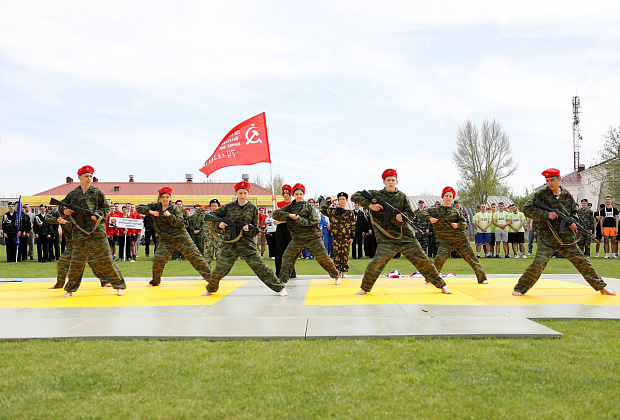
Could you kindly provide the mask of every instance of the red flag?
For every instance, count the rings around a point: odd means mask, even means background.
[[[204,173],[207,177],[214,172],[224,167],[243,165],[250,165],[262,162],[270,162],[270,154],[267,133],[265,113],[261,113],[241,123],[228,132],[227,134],[217,147],[213,154],[205,162],[200,171]]]

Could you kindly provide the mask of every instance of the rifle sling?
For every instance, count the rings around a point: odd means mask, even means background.
[[[388,238],[396,240],[400,240],[403,236],[403,233],[404,223],[402,224],[400,229],[401,229],[400,235],[397,237],[395,237],[382,228],[379,224],[375,222],[373,217],[371,213],[369,212],[371,223],[373,225],[382,233],[388,237]]]
[[[97,229],[100,223],[103,219],[101,216],[99,216],[92,231],[88,232],[84,229],[77,223],[76,222],[71,214],[69,217],[70,221],[81,231],[85,234],[89,236]]]
[[[214,238],[219,242],[228,244],[230,243],[234,243],[240,240],[244,231],[241,228],[239,234],[235,239],[229,240],[225,240],[219,237],[215,230],[214,225],[212,222],[209,227],[211,233]]]
[[[578,243],[579,239],[578,239],[571,243],[566,244],[561,240],[559,236],[555,230],[552,226],[549,220],[546,220],[546,223],[554,237],[559,242],[560,246],[570,246],[574,245]]]

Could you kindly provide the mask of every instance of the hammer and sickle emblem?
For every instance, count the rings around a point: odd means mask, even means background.
[[[247,141],[246,140],[246,145],[251,144],[262,143],[262,140],[260,139],[258,130],[254,127],[254,123],[246,132],[245,136]]]

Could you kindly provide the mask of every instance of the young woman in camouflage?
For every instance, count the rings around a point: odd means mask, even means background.
[[[451,205],[455,195],[455,190],[450,186],[443,188],[442,195],[443,205],[418,212],[418,217],[424,220],[428,220],[432,223],[439,242],[439,249],[437,255],[434,259],[434,264],[439,274],[443,266],[452,251],[455,251],[471,266],[475,273],[479,284],[489,284],[482,266],[479,262],[471,247],[467,235],[467,222],[460,211]]]
[[[555,168],[549,168],[541,173],[546,179],[547,187],[535,193],[531,199],[527,201],[523,209],[526,216],[540,222],[537,235],[537,248],[534,260],[520,278],[512,293],[515,296],[523,296],[538,280],[552,255],[557,251],[569,260],[578,270],[589,284],[596,290],[605,295],[615,295],[615,292],[607,289],[606,284],[580,250],[577,245],[577,228],[574,223],[560,234],[560,220],[555,212],[548,212],[534,205],[534,200],[539,200],[551,208],[556,209],[576,220],[577,216],[577,206],[570,192],[560,186],[560,171]]]
[[[207,286],[207,290],[202,296],[208,296],[216,292],[219,288],[219,283],[222,278],[229,273],[238,257],[243,258],[260,280],[268,287],[284,298],[288,295],[282,283],[260,255],[254,240],[257,231],[250,229],[248,225],[258,226],[258,211],[256,206],[248,201],[247,197],[250,189],[250,183],[243,181],[234,185],[237,200],[227,204],[214,211],[213,215],[217,217],[225,217],[240,222],[247,223],[236,238],[227,239],[222,242],[221,253]],[[231,229],[225,222],[211,222],[210,231],[215,232],[216,228],[223,229],[225,238],[231,238]]]
[[[211,273],[212,272],[196,246],[192,241],[185,227],[185,220],[180,209],[176,206],[170,204],[172,189],[168,187],[164,187],[158,190],[158,201],[153,203],[138,206],[136,210],[140,214],[153,216],[157,233],[159,237],[159,243],[154,255],[152,271],[153,279],[149,282],[149,286],[159,286],[164,268],[174,250],[176,250],[187,259],[207,282]]]
[[[362,295],[370,292],[381,272],[390,260],[400,252],[421,272],[424,277],[445,294],[451,294],[444,281],[438,273],[432,261],[424,252],[415,237],[412,230],[405,224],[401,214],[391,215],[387,224],[380,224],[376,221],[384,221],[385,210],[380,204],[374,203],[362,196],[362,190],[352,195],[351,201],[369,209],[373,229],[376,233],[378,245],[375,255],[367,267],[362,280],[361,289],[357,294]],[[388,169],[383,172],[382,177],[385,188],[381,190],[374,190],[368,191],[375,197],[386,201],[409,218],[413,218],[413,209],[405,193],[395,188],[398,183],[396,170]]]
[[[274,211],[273,216],[275,220],[286,222],[291,235],[291,240],[284,253],[282,259],[282,266],[280,272],[280,279],[283,283],[287,283],[293,271],[295,261],[300,253],[304,248],[308,250],[335,281],[336,286],[341,284],[339,273],[331,259],[327,253],[322,241],[322,234],[318,226],[318,217],[314,207],[309,203],[303,200],[305,192],[305,188],[302,184],[298,183],[292,189],[294,200],[291,204],[285,206],[278,210]]]
[[[73,292],[77,291],[81,283],[82,276],[88,257],[92,254],[99,263],[102,276],[116,289],[118,297],[124,295],[123,291],[126,287],[125,281],[119,271],[115,270],[112,260],[112,256],[104,226],[104,222],[109,212],[108,204],[104,193],[99,189],[91,185],[94,172],[93,166],[84,166],[78,170],[80,185],[66,195],[63,202],[67,204],[72,204],[95,213],[90,218],[84,217],[80,221],[81,225],[76,222],[72,215],[74,211],[63,206],[59,206],[59,213],[64,214],[75,226],[73,233],[73,250],[68,275],[68,279],[63,297],[71,297]]]
[[[333,238],[334,264],[336,268],[341,274],[341,278],[347,278],[346,274],[349,270],[348,262],[350,247],[355,236],[356,218],[352,210],[345,208],[348,201],[348,195],[344,192],[340,192],[332,202],[326,202],[320,209],[321,213],[329,218],[331,226],[331,231]],[[330,207],[333,203],[336,207]]]

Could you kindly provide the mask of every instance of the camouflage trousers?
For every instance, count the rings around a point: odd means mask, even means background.
[[[59,289],[64,287],[66,278],[68,273],[73,252],[73,240],[68,240],[65,250],[61,255],[61,256],[57,263],[57,283],[52,287]],[[100,267],[93,253],[88,255],[87,262],[94,274],[100,281],[102,287],[108,284],[104,276],[104,272]],[[120,278],[122,275],[120,270],[113,260],[112,265]],[[84,273],[83,272],[80,276],[80,282]]]
[[[300,253],[304,248],[307,249],[321,266],[333,278],[339,277],[339,273],[330,257],[328,255],[322,240],[319,236],[311,236],[313,237],[303,238],[295,237],[291,239],[282,257],[282,266],[280,272],[280,279],[283,283],[287,283],[294,268],[295,262]]]
[[[391,240],[384,240],[379,243],[374,257],[367,266],[362,280],[361,289],[367,292],[370,292],[376,281],[387,264],[396,254],[400,253],[406,257],[426,279],[432,283],[436,288],[443,288],[446,284],[439,274],[432,261],[424,252],[415,238],[412,242],[402,242]]]
[[[590,251],[591,243],[592,241],[590,236],[582,233],[581,232],[577,246],[583,252],[586,257],[590,257]]]
[[[431,258],[436,256],[438,251],[438,243],[437,239],[435,235],[427,235],[428,239],[427,240],[427,247],[426,251],[427,255]]]
[[[217,261],[220,257],[222,243],[216,240],[210,232],[206,235],[205,244],[205,254],[204,254],[206,262],[210,265],[213,260]]]
[[[205,243],[205,239],[204,237],[205,235],[203,233],[197,234],[190,233],[190,237],[193,242],[196,246],[201,255],[204,257],[205,253],[204,247]]]
[[[564,246],[549,246],[539,241],[538,244],[535,257],[533,262],[525,271],[514,288],[514,290],[525,294],[536,283],[553,254],[557,251],[570,261],[577,269],[588,283],[597,291],[606,287],[606,284],[598,274],[595,269],[576,245]]]
[[[238,257],[243,258],[260,280],[268,287],[276,292],[280,292],[284,287],[282,283],[276,276],[273,271],[266,263],[264,259],[260,256],[255,244],[238,241],[239,242],[228,244],[223,244],[216,266],[208,281],[206,288],[209,292],[216,292],[219,288],[220,280],[229,273]]]
[[[334,235],[333,246],[334,261],[334,265],[337,271],[342,272],[348,272],[349,268],[348,264],[350,248],[349,241],[350,238],[348,236],[340,235]]]
[[[437,255],[434,259],[434,264],[438,272],[441,273],[441,270],[452,251],[456,251],[472,268],[477,278],[478,283],[488,280],[483,268],[476,256],[469,242],[465,237],[461,241],[450,243],[444,241],[440,243]]]
[[[73,241],[73,249],[71,255],[71,260],[68,272],[68,281],[64,289],[68,292],[73,292],[77,291],[81,283],[83,272],[89,255],[93,255],[97,263],[99,275],[109,283],[116,289],[126,289],[126,284],[118,267],[115,268],[107,238],[104,233],[100,235],[93,235],[88,239]]]
[[[171,255],[175,250],[185,257],[206,281],[211,273],[211,269],[192,241],[187,231],[183,231],[179,236],[168,236],[160,235],[157,251],[155,253],[153,261],[152,273],[153,277],[149,284],[156,286],[160,285],[163,270]]]

